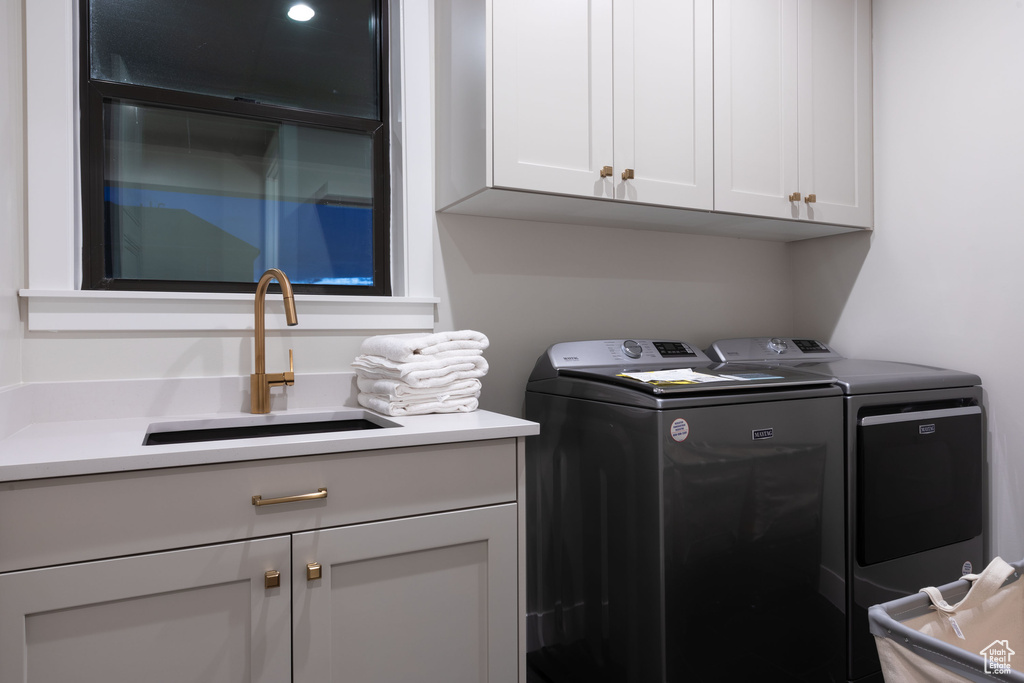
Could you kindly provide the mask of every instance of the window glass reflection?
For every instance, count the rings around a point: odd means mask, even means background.
[[[373,286],[372,143],[369,135],[113,101],[105,104],[104,223],[106,233],[108,276],[117,279],[254,282],[267,267],[279,267],[289,274],[292,283]]]
[[[295,21],[286,15],[291,3],[268,0],[204,0],[199,4],[177,0],[91,0],[89,5],[90,77],[94,79],[243,100],[370,119],[380,118],[379,9],[375,0],[326,0],[316,3],[316,14],[307,21]]]

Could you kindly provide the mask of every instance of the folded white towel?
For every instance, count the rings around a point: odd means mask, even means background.
[[[374,394],[359,393],[357,397],[358,402],[364,407],[389,416],[418,415],[437,413],[470,412],[478,408],[478,401],[476,397],[469,397],[445,400],[417,402],[409,404],[389,401],[386,397]]]
[[[359,394],[368,397],[373,397],[389,403],[394,407],[412,408],[427,404],[449,403],[456,404],[466,403],[466,399],[479,399],[479,392],[461,396],[450,396],[443,393],[435,395],[426,395],[413,397],[397,398],[393,398],[388,395],[363,392]]]
[[[380,356],[368,355],[360,355],[351,363],[359,376],[371,379],[382,379],[401,380],[411,387],[424,388],[433,388],[449,384],[456,381],[484,376],[489,368],[487,361],[481,355],[455,356],[444,358],[419,360],[411,362],[398,362]]]
[[[452,368],[463,369],[469,367],[487,369],[489,365],[482,355],[446,355],[442,357],[425,356],[413,361],[397,361],[381,356],[363,354],[356,357],[351,365],[355,368],[404,374],[432,370],[443,370]]]
[[[411,361],[423,356],[434,356],[451,352],[464,351],[476,351],[480,353],[489,346],[489,340],[484,334],[470,329],[436,333],[415,333],[392,335],[381,335],[370,337],[363,341],[360,352],[367,355],[381,356],[396,361]]]
[[[475,378],[460,380],[436,387],[413,387],[402,381],[391,379],[375,379],[363,377],[357,377],[357,384],[360,391],[369,394],[375,394],[387,397],[389,401],[400,400],[428,399],[435,400],[440,397],[455,397],[478,396],[481,389],[481,381]]]

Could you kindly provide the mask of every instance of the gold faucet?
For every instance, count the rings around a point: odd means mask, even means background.
[[[291,283],[285,273],[276,268],[270,268],[262,275],[258,283],[255,298],[255,371],[251,376],[251,412],[255,414],[265,414],[270,412],[270,387],[275,386],[294,385],[294,375],[293,352],[289,349],[289,372],[267,374],[265,354],[265,304],[266,294],[271,280],[276,279],[281,286],[285,308],[286,321],[289,326],[297,325],[297,317]]]

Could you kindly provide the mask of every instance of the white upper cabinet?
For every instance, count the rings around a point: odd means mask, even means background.
[[[493,0],[493,187],[708,209],[712,209],[712,163],[711,7],[708,2],[665,0],[575,0],[553,3],[536,0]]]
[[[720,211],[866,227],[872,226],[871,13],[870,0],[716,0],[714,30],[715,92],[715,208]]]
[[[613,197],[612,176],[600,177],[602,167],[613,164],[612,133],[613,109],[612,86],[612,0],[571,0],[553,3],[542,0],[495,0],[493,7],[493,150],[493,186],[582,196]]]
[[[790,241],[870,227],[872,222],[870,0],[583,0],[435,0],[437,209],[454,213]]]
[[[711,210],[713,206],[713,151],[712,8],[709,2],[698,0],[620,0],[614,4],[614,180],[617,186],[616,197],[648,204]]]

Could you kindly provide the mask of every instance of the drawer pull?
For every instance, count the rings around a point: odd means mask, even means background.
[[[252,505],[257,506],[261,506],[294,502],[306,501],[326,498],[328,494],[327,488],[319,488],[317,492],[299,495],[268,499],[264,500],[260,495],[256,495],[252,496]]]

